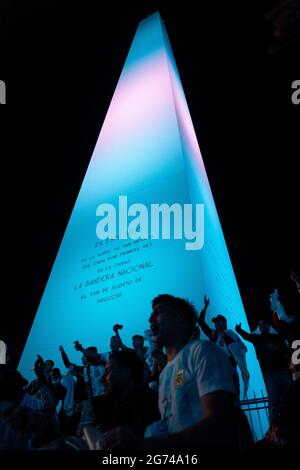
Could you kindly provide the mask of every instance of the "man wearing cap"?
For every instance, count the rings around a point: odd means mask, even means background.
[[[239,400],[240,392],[239,378],[237,371],[237,365],[239,366],[243,378],[244,386],[244,396],[245,398],[248,388],[250,375],[247,368],[245,356],[247,351],[247,348],[236,333],[227,328],[227,319],[221,313],[211,319],[215,326],[214,330],[209,327],[205,320],[206,312],[210,302],[209,298],[204,295],[204,306],[198,318],[198,322],[200,327],[209,340],[216,343],[225,353],[228,357],[233,367],[233,377],[236,387],[236,399]]]

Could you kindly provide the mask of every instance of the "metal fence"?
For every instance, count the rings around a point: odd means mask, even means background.
[[[268,396],[264,395],[262,389],[260,396],[256,396],[255,392],[253,390],[253,398],[248,398],[248,396],[246,400],[241,401],[241,407],[248,419],[251,429],[253,437],[255,442],[263,438],[270,425],[269,404],[269,400]]]

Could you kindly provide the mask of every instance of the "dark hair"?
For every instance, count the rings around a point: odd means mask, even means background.
[[[52,376],[55,375],[61,375],[61,372],[59,368],[53,368],[51,372]]]
[[[193,304],[188,300],[177,297],[167,294],[162,294],[152,299],[152,306],[153,310],[158,304],[165,304],[171,307],[174,311],[182,313],[186,320],[189,325],[189,328],[192,334],[196,328],[197,316],[197,312]]]
[[[141,360],[134,350],[123,350],[122,351],[118,351],[110,354],[110,360],[116,360],[121,367],[130,371],[131,371],[133,379],[137,382],[142,382],[143,378],[143,372],[144,368],[142,360]]]
[[[132,340],[135,339],[140,339],[144,341],[144,337],[140,335],[136,334],[132,336]]]
[[[54,367],[54,361],[50,359],[48,359],[44,361],[44,364],[47,362],[51,364],[52,368]]]
[[[87,347],[86,349],[91,352],[96,354],[98,352],[96,347],[94,346],[89,346],[91,347]]]

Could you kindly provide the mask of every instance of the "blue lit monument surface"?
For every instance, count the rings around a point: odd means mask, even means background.
[[[74,348],[73,341],[78,340],[85,346],[95,345],[100,352],[108,351],[114,323],[123,323],[122,337],[129,346],[133,334],[142,334],[148,326],[152,298],[161,293],[168,293],[190,299],[198,309],[202,309],[204,293],[211,299],[207,320],[218,313],[226,315],[230,330],[240,321],[246,329],[248,324],[201,155],[176,65],[166,31],[158,13],[142,21],[139,25],[106,116],[89,165],[41,301],[18,368],[27,378],[32,374],[31,369],[38,353],[45,359],[52,358],[58,367],[63,367],[58,347],[62,343],[72,361],[79,363],[80,355]],[[151,204],[204,204],[204,242],[201,249],[186,249],[186,239],[122,239],[118,230],[116,239],[101,240],[96,232],[99,222],[99,205],[106,203],[119,207],[119,196],[127,196],[128,206],[139,202],[150,209]],[[258,395],[265,389],[259,365],[252,345],[248,345],[247,363],[251,375],[249,393],[252,397],[254,390]]]

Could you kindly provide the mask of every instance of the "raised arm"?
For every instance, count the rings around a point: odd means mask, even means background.
[[[59,348],[64,365],[68,370],[72,364],[69,359],[62,345],[60,345]]]
[[[241,324],[242,323],[238,324],[237,324],[235,328],[236,332],[245,340],[249,342],[254,343],[254,338],[252,334],[247,332],[246,331],[242,329]]]
[[[198,319],[198,323],[200,327],[206,336],[212,341],[213,339],[213,331],[208,325],[205,320],[205,318],[206,312],[210,302],[209,298],[205,295],[204,298],[204,306],[202,310],[199,315]]]
[[[100,363],[104,362],[104,360],[101,354],[97,352],[94,352],[89,349],[85,349],[79,342],[80,341],[75,341],[75,349],[78,351],[82,352],[87,358],[95,360],[100,364]]]
[[[113,330],[115,334],[118,339],[120,349],[125,350],[129,350],[132,348],[127,347],[123,342],[120,336],[119,331],[119,330],[123,328],[123,326],[118,324],[116,324],[113,326]]]

